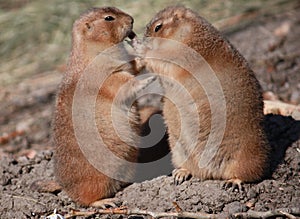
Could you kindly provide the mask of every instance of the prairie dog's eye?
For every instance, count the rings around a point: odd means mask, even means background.
[[[111,21],[115,20],[115,18],[111,16],[106,16],[104,19],[107,21]]]
[[[89,30],[91,30],[92,27],[91,26],[89,23],[85,23],[86,28]]]
[[[160,24],[156,25],[156,26],[154,30],[156,32],[157,32],[161,29],[162,25],[163,24]]]

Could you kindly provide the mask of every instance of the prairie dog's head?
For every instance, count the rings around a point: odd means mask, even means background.
[[[164,38],[177,41],[182,43],[188,46],[196,51],[206,58],[213,57],[216,51],[220,51],[220,48],[226,49],[226,45],[223,40],[221,35],[218,30],[214,28],[211,24],[202,17],[195,12],[183,6],[172,6],[164,9],[156,14],[146,27],[145,37]],[[176,47],[171,49],[176,50]]]
[[[120,10],[114,7],[104,7],[102,8],[93,8],[81,15],[79,19],[74,22],[73,29],[73,40],[77,43],[82,43],[89,44],[92,46],[100,46],[104,49],[116,44],[122,41],[127,37],[133,38],[135,35],[132,30],[134,20],[131,16]]]
[[[182,6],[172,6],[164,9],[156,14],[152,20],[149,23],[146,28],[145,37],[158,37],[172,39],[181,42],[185,42],[189,38],[189,34],[193,28],[192,21],[194,18],[194,16],[190,10]]]

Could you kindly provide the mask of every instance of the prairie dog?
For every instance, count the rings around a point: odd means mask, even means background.
[[[227,180],[228,185],[240,186],[242,182],[253,182],[262,179],[269,170],[269,145],[263,127],[263,103],[261,91],[258,81],[246,61],[240,54],[210,23],[193,11],[182,6],[172,6],[164,9],[156,14],[146,27],[144,42],[142,46],[136,45],[138,53],[145,59],[141,60],[149,71],[174,80],[174,84],[165,86],[170,83],[162,82],[165,89],[165,97],[175,93],[182,103],[178,106],[166,97],[163,101],[163,114],[168,131],[173,163],[176,168],[173,173],[176,182],[181,183],[191,175],[203,179],[222,179]],[[212,145],[218,149],[214,152],[210,152],[210,148],[205,148],[212,130],[212,112],[219,109],[211,109],[205,88],[196,79],[191,73],[175,64],[161,60],[150,58],[158,54],[168,56],[172,54],[182,55],[185,51],[180,51],[167,40],[172,40],[191,48],[195,52],[201,55],[208,64],[221,85],[226,104],[225,108],[220,110],[226,111],[225,119],[226,125],[220,145]],[[175,82],[184,87],[194,103],[185,102],[187,97],[174,87]],[[193,117],[190,113],[192,103],[196,106],[199,123],[195,124]],[[201,156],[204,152],[211,157],[210,161],[199,166]],[[197,137],[197,144],[191,141],[192,135]],[[149,37],[155,38],[159,41],[148,41]],[[188,63],[192,56],[184,56]]]
[[[72,34],[72,48],[67,69],[61,84],[57,95],[55,112],[53,122],[53,136],[55,147],[55,171],[56,179],[69,196],[72,199],[82,205],[88,206],[103,207],[107,204],[113,205],[108,198],[114,195],[119,189],[128,183],[111,178],[98,170],[86,159],[78,143],[74,132],[75,128],[72,107],[74,103],[74,94],[80,79],[86,73],[85,70],[93,61],[98,54],[107,49],[121,42],[127,37],[134,38],[135,34],[132,30],[133,22],[133,18],[129,15],[114,7],[104,7],[102,8],[94,8],[81,15],[79,19],[74,22]],[[110,74],[104,82],[101,87],[92,88],[88,87],[88,89],[97,89],[96,96],[94,116],[98,131],[106,147],[118,157],[129,162],[137,162],[138,152],[137,148],[123,142],[115,132],[112,122],[112,105],[118,110],[120,118],[124,118],[128,112],[123,111],[123,106],[129,98],[133,98],[139,90],[143,89],[155,79],[152,78],[139,81],[133,80],[134,76],[132,75],[133,67],[129,62],[121,68]],[[135,105],[133,105],[129,114],[131,129],[122,129],[124,137],[137,146],[139,142],[138,135],[131,135],[132,130],[138,133],[140,129],[139,116]],[[111,162],[107,155],[108,171],[113,172],[121,172],[130,180],[134,175],[134,169],[129,169]],[[117,93],[122,86],[127,83],[127,89],[122,94],[121,102],[114,102]],[[98,68],[106,66],[107,62],[96,59]],[[86,97],[91,94],[87,92]],[[85,83],[84,86],[90,86]]]

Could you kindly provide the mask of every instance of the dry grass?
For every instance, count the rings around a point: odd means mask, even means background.
[[[166,6],[179,3],[192,8],[200,13],[210,21],[215,22],[243,13],[250,10],[255,10],[273,13],[283,5],[290,4],[298,0],[254,0],[250,1],[246,0],[227,0],[223,1],[215,0],[185,0],[181,1],[163,0],[138,1],[134,0],[114,0],[110,1],[106,0],[78,0],[72,1],[52,0],[47,2],[42,0],[11,0],[13,1],[0,0],[0,24],[1,28],[0,41],[0,86],[4,86],[17,83],[23,79],[39,73],[54,69],[60,64],[66,63],[68,54],[70,47],[70,36],[72,23],[78,17],[80,13],[93,6],[113,5],[131,14],[135,19],[135,28],[136,32],[141,34],[145,25],[157,11]]]

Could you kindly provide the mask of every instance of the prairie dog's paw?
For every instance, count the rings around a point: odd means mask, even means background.
[[[136,82],[135,91],[137,93],[141,92],[143,90],[151,84],[156,80],[157,80],[158,76],[151,76],[149,77],[148,77],[144,79],[140,80]]]
[[[134,62],[135,68],[137,72],[141,72],[142,69],[146,67],[146,61],[143,59],[139,57],[135,57]]]
[[[132,100],[137,98],[141,93],[139,93],[143,91],[158,78],[158,76],[152,76],[139,80],[137,78],[133,78],[127,83],[126,83],[119,94],[115,99],[116,103],[128,105],[130,102],[130,106],[132,104]]]
[[[143,41],[138,39],[134,39],[132,43],[132,45],[135,51],[137,56],[140,57],[144,57],[146,53],[149,49],[152,49],[148,46],[147,46],[146,42]]]
[[[225,189],[228,189],[233,191],[233,190],[237,189],[238,191],[239,192],[240,192],[244,190],[243,185],[243,184],[242,180],[238,179],[232,179],[225,181],[222,187]]]
[[[174,183],[175,185],[179,185],[185,181],[189,180],[190,179],[192,175],[191,174],[187,169],[181,168],[177,168],[172,171],[172,175],[174,179]]]

